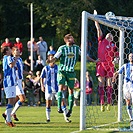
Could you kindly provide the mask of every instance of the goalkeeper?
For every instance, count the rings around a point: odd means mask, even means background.
[[[73,36],[70,34],[66,34],[64,38],[65,45],[59,47],[56,53],[52,59],[51,60],[47,60],[47,63],[54,62],[58,59],[60,59],[60,63],[58,67],[58,81],[59,85],[58,96],[58,112],[61,113],[63,112],[61,108],[62,94],[63,88],[65,84],[65,82],[67,82],[69,94],[68,101],[69,101],[68,105],[69,103],[68,113],[65,115],[68,117],[72,116],[71,115],[74,102],[74,96],[73,91],[75,79],[76,75],[75,76],[74,68],[78,60],[80,53],[81,55],[80,47],[76,45],[75,44]],[[87,56],[87,59],[93,62],[97,62],[97,59],[96,61]]]
[[[95,25],[97,30],[98,42],[98,58],[101,60],[97,63],[96,70],[96,75],[98,78],[99,83],[99,87],[98,89],[100,97],[101,111],[104,112],[105,110],[104,102],[104,98],[105,90],[104,91],[105,84],[105,80],[107,81],[106,85],[107,99],[107,110],[110,111],[110,107],[112,100],[111,102],[112,96],[112,84],[111,84],[114,71],[114,64],[113,62],[115,57],[118,57],[117,47],[116,46],[113,42],[113,35],[110,33],[108,33],[105,37],[104,39],[103,34],[103,33],[98,22],[96,21],[95,20]]]

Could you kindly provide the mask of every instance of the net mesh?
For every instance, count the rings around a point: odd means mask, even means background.
[[[91,68],[93,63],[87,62],[87,67],[86,65],[87,70],[89,70],[91,77],[92,75],[93,83],[93,92],[90,96],[89,101],[90,99],[90,103],[88,105],[87,96],[86,97],[86,128],[90,129],[91,128],[96,129],[94,128],[98,128],[103,129],[103,128],[110,129],[129,130],[129,117],[127,113],[126,108],[125,100],[123,98],[122,102],[123,105],[121,109],[122,111],[122,120],[121,122],[117,122],[118,120],[118,77],[112,85],[113,86],[112,99],[112,105],[109,112],[106,110],[107,106],[106,100],[107,102],[107,95],[106,90],[104,87],[105,94],[105,98],[104,96],[105,102],[105,111],[103,112],[101,112],[100,107],[100,103],[98,91],[98,81],[96,76],[94,76],[96,72],[95,70]],[[103,15],[97,15],[93,17],[97,19],[95,20],[100,20],[104,22],[100,25],[100,26],[105,36],[109,31],[110,34],[111,32],[114,38],[114,42],[119,50],[119,41],[120,35],[119,30],[121,27],[124,31],[124,57],[123,62],[126,63],[128,62],[128,57],[129,53],[133,52],[133,18],[129,17],[122,17],[116,16],[115,18],[111,18],[107,20],[105,16]],[[94,23],[95,22],[90,19],[88,19],[88,46],[87,46],[89,50],[87,52],[90,56],[91,58],[96,59],[97,59],[97,51],[98,45],[97,36],[97,32]],[[115,64],[115,71],[118,70],[119,65],[117,64]],[[109,26],[106,25],[108,24]]]

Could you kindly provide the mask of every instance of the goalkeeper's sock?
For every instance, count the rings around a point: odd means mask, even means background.
[[[58,93],[58,109],[61,109],[62,95],[62,92],[60,90]]]
[[[106,90],[107,88],[107,103],[110,104],[111,104],[112,96],[112,87],[111,86],[107,86]]]
[[[129,104],[129,106],[127,106],[127,112],[129,116],[130,120],[132,120],[133,119],[132,116],[132,108]]]
[[[100,102],[102,106],[104,103],[104,87],[99,87],[99,91],[98,89],[100,97]]]
[[[68,98],[69,100],[69,111],[72,112],[73,104],[74,106],[74,95],[72,94],[68,96],[70,97]]]

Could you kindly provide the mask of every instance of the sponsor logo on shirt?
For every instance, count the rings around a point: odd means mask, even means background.
[[[68,59],[69,58],[73,58],[75,54],[71,52],[67,54]]]

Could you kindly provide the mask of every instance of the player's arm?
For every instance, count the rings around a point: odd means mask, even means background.
[[[44,81],[45,77],[46,79],[46,74],[45,69],[46,71],[46,65],[42,70],[40,77],[40,81],[41,87],[42,92],[45,92]]]
[[[119,73],[119,71],[117,71],[113,74],[112,83],[114,83],[115,82],[117,77]]]
[[[27,61],[26,59],[24,62],[24,64],[25,64],[29,66],[30,66],[30,65]]]
[[[31,72],[24,71],[26,70],[23,70],[23,74],[28,75],[32,75],[34,74],[30,71]]]
[[[12,68],[16,65],[17,59],[18,58],[14,58],[14,59],[15,60],[11,61],[12,60],[10,56],[9,61],[10,59],[9,63],[10,61],[9,66],[11,68]]]
[[[45,92],[44,81],[43,77],[42,79],[41,77],[40,80],[41,88],[42,92]]]
[[[95,24],[97,31],[97,35],[98,37],[103,36],[103,34],[99,24],[96,20],[95,23]]]
[[[90,57],[87,55],[87,60],[92,61],[90,62],[95,62],[96,63],[100,61],[99,59],[95,60]]]

